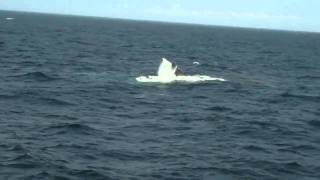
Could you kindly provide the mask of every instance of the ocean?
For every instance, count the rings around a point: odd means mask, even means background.
[[[241,179],[320,180],[320,34],[316,33],[281,31],[153,22],[134,21],[115,19],[24,13],[0,11],[0,179],[55,179],[59,180],[100,179],[202,179],[227,180]],[[196,83],[180,82],[163,84],[159,83],[143,83],[136,81],[136,77],[156,74],[160,61],[164,57],[173,61],[187,74],[199,74],[226,79],[228,81],[209,81]]]

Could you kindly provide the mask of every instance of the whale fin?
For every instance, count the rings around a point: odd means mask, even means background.
[[[175,76],[182,76],[187,75],[179,68],[178,67],[176,64],[171,62],[165,58],[162,58],[162,61],[160,65],[159,70],[163,65],[164,64],[171,64],[171,68],[174,73]]]

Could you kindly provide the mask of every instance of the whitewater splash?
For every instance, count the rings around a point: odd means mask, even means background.
[[[140,76],[135,79],[139,82],[144,82],[163,83],[169,83],[181,81],[184,82],[194,82],[213,81],[226,81],[225,79],[221,78],[217,78],[204,75],[185,75],[182,70],[181,70],[173,63],[164,58],[162,58],[162,60],[158,69],[158,76]]]

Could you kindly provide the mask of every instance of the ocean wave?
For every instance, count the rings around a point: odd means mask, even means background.
[[[116,178],[112,178],[103,174],[98,171],[89,169],[79,170],[72,169],[66,166],[61,166],[59,167],[55,167],[56,170],[54,171],[42,171],[35,173],[28,173],[31,175],[26,175],[21,179],[53,179],[66,180],[85,179],[97,179],[101,180],[108,179],[114,179]],[[65,170],[62,172],[58,171],[62,169]]]
[[[54,179],[69,180],[69,178],[57,175],[58,174],[50,174],[50,173],[45,171],[41,171],[41,172],[29,175],[24,175],[24,178],[22,179],[52,179],[50,178],[55,177]]]
[[[41,164],[33,162],[23,162],[19,163],[10,163],[6,164],[5,168],[6,167],[8,167],[18,169],[24,169],[22,170],[31,169],[40,168],[41,166]]]
[[[21,48],[15,50],[18,52],[22,52],[20,53],[29,52],[29,50],[27,49],[19,49]]]
[[[87,53],[88,54],[80,53],[76,55],[75,58],[81,58],[79,59],[84,58],[89,58],[94,56],[92,55],[91,55]],[[90,69],[89,67],[88,69]]]
[[[0,94],[0,100],[9,100],[16,99],[20,97],[19,95],[5,94]]]
[[[102,179],[100,180],[107,179],[111,179],[111,177],[109,177],[103,174],[98,172],[98,171],[90,169],[85,169],[81,170],[74,170],[72,174],[75,174],[73,175],[80,177],[78,178],[87,177],[90,179]]]
[[[81,40],[75,39],[68,39],[70,40],[66,40],[68,41],[66,42],[73,43],[80,45],[84,45],[88,46],[95,45],[93,44],[92,43]]]
[[[39,66],[39,63],[37,62],[32,61],[28,60],[23,61],[18,63],[26,66]],[[27,59],[31,59],[32,56],[26,56],[24,56],[29,58]]]
[[[291,147],[290,148],[297,151],[312,151],[317,152],[318,150],[316,147],[311,144],[300,144],[302,145],[298,145]]]
[[[9,151],[20,152],[25,152],[28,150],[21,145],[15,145],[13,146],[12,146],[8,149]]]
[[[24,153],[26,154],[18,155],[19,156],[12,158],[14,159],[8,160],[11,161],[18,161],[22,160],[23,161],[30,160],[34,159],[33,156],[32,156],[28,153]]]
[[[289,92],[285,92],[281,94],[281,97],[288,98],[294,98],[303,100],[310,101],[319,102],[320,98],[320,96],[312,95],[298,94],[294,94]]]
[[[260,146],[254,145],[247,145],[243,147],[245,148],[243,149],[250,151],[257,152],[258,151],[262,152],[269,153],[266,149]]]
[[[315,127],[320,127],[320,120],[310,120],[312,121],[308,121],[308,124]]]
[[[48,133],[50,132],[56,134],[63,134],[70,133],[83,134],[87,135],[94,134],[100,131],[87,125],[75,123],[63,123],[61,124],[50,125],[50,126],[43,129],[44,132]]]
[[[56,98],[40,98],[39,100],[46,103],[47,104],[54,105],[69,106],[74,105],[74,104],[65,100],[61,100]]]
[[[64,128],[71,129],[75,130],[76,129],[81,129],[90,130],[94,129],[89,127],[89,126],[81,124],[76,124],[78,123],[70,124],[65,123],[61,124],[53,125],[47,128],[48,129],[59,129]]]
[[[214,107],[209,107],[205,109],[209,110],[222,112],[226,111],[230,111],[231,109],[227,107],[221,106],[212,106]]]
[[[290,161],[292,162],[285,162],[281,164],[285,167],[287,168],[285,169],[289,169],[292,170],[297,169],[297,170],[302,168],[303,167],[299,162],[295,161]]]
[[[194,97],[194,98],[199,99],[207,99],[208,97],[204,95],[197,95],[195,96]]]
[[[263,50],[258,53],[262,54],[271,55],[277,55],[282,53],[271,50]]]
[[[23,31],[17,32],[19,31],[12,31],[0,30],[0,34],[14,35],[22,35],[25,33]]]
[[[120,45],[120,48],[131,48],[135,46],[132,44],[123,44],[125,45]]]
[[[310,79],[315,80],[320,79],[320,76],[312,75],[306,75],[304,76],[300,76],[296,78],[301,79]]]
[[[70,120],[76,120],[79,118],[67,115],[59,115],[53,114],[49,114],[44,117],[55,119]]]
[[[33,80],[40,81],[52,81],[58,79],[53,77],[52,77],[42,72],[38,71],[34,72],[31,72],[19,75],[10,76],[16,78],[21,78]]]

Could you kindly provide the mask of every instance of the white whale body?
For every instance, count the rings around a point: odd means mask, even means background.
[[[162,83],[169,83],[182,81],[183,82],[193,82],[214,81],[226,81],[225,79],[221,78],[212,77],[204,75],[186,75],[183,71],[178,68],[178,66],[164,58],[162,58],[162,60],[158,69],[158,71],[157,76],[141,76],[136,78],[137,81],[140,82]]]

